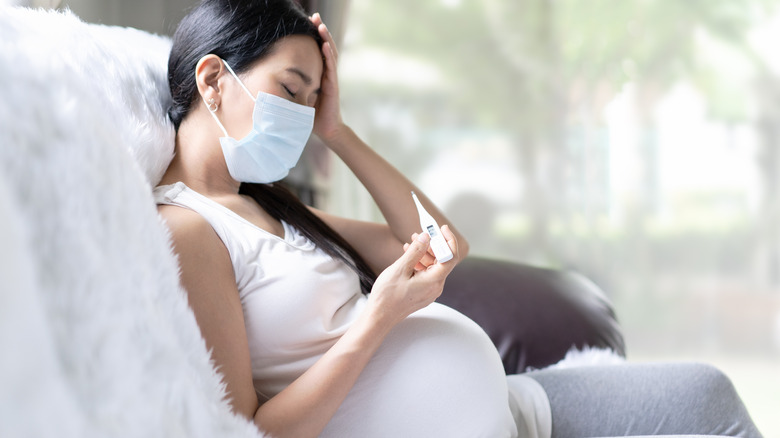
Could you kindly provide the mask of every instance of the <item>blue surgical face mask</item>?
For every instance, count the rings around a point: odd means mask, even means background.
[[[223,61],[229,71],[255,103],[253,114],[253,127],[251,132],[239,140],[230,137],[214,111],[209,111],[226,136],[219,139],[230,175],[238,182],[269,183],[278,181],[288,175],[290,169],[296,166],[312,130],[315,112],[314,108],[298,104],[277,96],[260,91],[256,99],[227,63]]]

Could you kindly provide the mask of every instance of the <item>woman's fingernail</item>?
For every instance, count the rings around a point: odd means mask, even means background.
[[[417,236],[417,240],[423,243],[427,243],[429,239],[429,235],[426,233],[422,233]]]

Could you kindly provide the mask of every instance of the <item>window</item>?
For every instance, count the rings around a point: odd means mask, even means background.
[[[704,8],[695,2],[622,0],[589,2],[536,0],[521,2],[502,0],[353,0],[350,5],[339,67],[345,120],[370,144],[416,182],[468,236],[474,254],[580,271],[598,283],[614,302],[626,334],[630,360],[691,359],[714,363],[730,374],[760,429],[768,435],[780,435],[780,423],[775,414],[780,406],[780,224],[780,134],[780,59],[772,45],[778,38],[776,1],[713,1]],[[365,192],[339,163],[333,163],[331,211],[368,220],[379,218]]]

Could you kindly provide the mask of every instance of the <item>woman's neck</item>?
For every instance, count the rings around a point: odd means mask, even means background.
[[[171,184],[181,181],[193,190],[208,196],[218,196],[238,193],[240,184],[230,176],[219,142],[217,133],[207,129],[203,129],[204,124],[188,118],[183,121],[176,135],[175,154],[159,185]]]

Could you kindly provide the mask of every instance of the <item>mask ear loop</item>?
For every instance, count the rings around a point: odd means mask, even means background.
[[[229,136],[225,128],[220,121],[216,114],[217,109],[218,111],[218,106],[215,102],[214,98],[211,98],[207,101],[203,100],[205,105],[206,105],[209,112],[223,132],[227,138]]]
[[[245,85],[238,77],[236,74],[226,61],[222,60],[222,61],[226,67],[233,76],[253,101],[256,101],[256,99],[252,94],[251,92]]]
[[[230,137],[227,131],[220,121],[216,114],[217,109],[218,111],[218,106],[213,98],[210,98],[207,103],[204,99],[204,103],[209,111],[209,112],[221,129],[226,137]],[[253,101],[256,101],[256,99],[242,81],[241,81],[233,70],[226,61],[222,60],[225,66]]]

